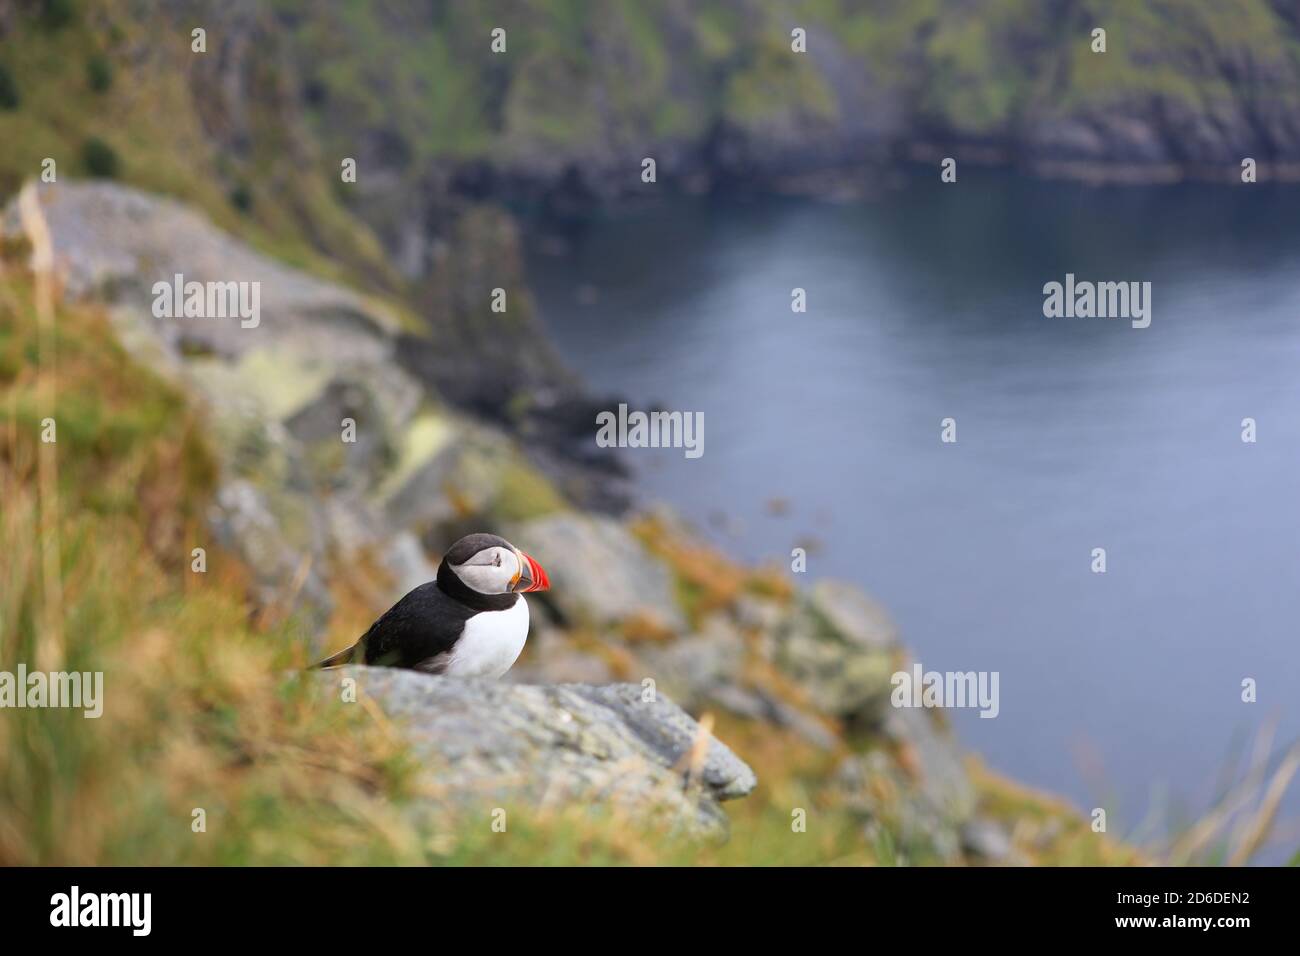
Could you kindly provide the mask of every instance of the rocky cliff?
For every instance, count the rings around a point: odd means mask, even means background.
[[[303,660],[350,642],[372,617],[416,583],[429,579],[440,549],[469,527],[499,529],[539,558],[551,575],[554,590],[535,598],[532,637],[510,680],[527,686],[463,686],[417,674],[357,670],[360,695],[392,715],[452,802],[485,790],[529,807],[566,792],[570,801],[667,811],[692,829],[717,831],[724,821],[716,800],[744,795],[755,786],[753,771],[775,775],[767,798],[790,813],[805,802],[824,804],[911,859],[1011,858],[1007,831],[980,808],[984,799],[951,735],[927,713],[889,707],[890,675],[908,660],[884,612],[855,588],[827,581],[801,593],[774,571],[742,568],[710,550],[666,512],[617,518],[580,511],[540,474],[510,436],[447,405],[432,385],[405,372],[396,357],[399,325],[383,304],[269,261],[182,206],[118,186],[68,182],[39,191],[67,296],[105,304],[117,336],[135,360],[163,373],[198,404],[217,460],[217,482],[206,519],[210,545],[235,556],[249,570],[248,597],[261,614],[292,614]],[[154,285],[181,272],[195,282],[234,277],[263,282],[262,311],[257,327],[242,327],[238,319],[159,318],[149,298]],[[787,794],[791,760],[821,767],[800,799]],[[709,723],[741,739],[740,759],[707,732]],[[11,249],[21,228],[12,206],[3,219]],[[669,700],[705,721],[699,727]]]
[[[1198,177],[1239,181],[1243,158],[1255,159],[1260,179],[1300,176],[1300,19],[1291,0],[1088,0],[873,3],[729,1],[706,5],[490,3],[403,6],[305,2],[58,3],[55,17],[41,0],[0,0],[0,140],[0,194],[11,190],[55,158],[66,173],[108,175],[194,203],[264,252],[396,297],[443,341],[476,355],[475,372],[414,340],[403,350],[410,368],[437,381],[448,399],[522,435],[585,418],[581,393],[534,323],[519,253],[519,222],[501,203],[519,207],[557,242],[602,203],[642,201],[670,190],[792,190],[829,197],[886,189],[895,165],[947,156],[1061,176],[1146,182]],[[503,316],[485,304],[499,287],[513,303]],[[656,160],[656,182],[642,182],[642,160]],[[189,48],[194,28],[206,30],[204,53]],[[563,426],[541,445],[562,444],[573,435]],[[340,179],[344,160],[356,162],[355,182]],[[1105,51],[1093,52],[1098,28],[1105,31]]]

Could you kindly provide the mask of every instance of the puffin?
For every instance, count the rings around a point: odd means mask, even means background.
[[[352,663],[412,669],[451,677],[498,679],[508,671],[523,650],[529,628],[529,612],[523,593],[548,590],[550,579],[537,561],[498,535],[478,533],[462,537],[445,552],[434,580],[414,588],[374,622],[355,644],[313,666],[320,669]]]

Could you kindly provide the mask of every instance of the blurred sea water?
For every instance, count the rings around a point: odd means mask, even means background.
[[[646,499],[669,501],[737,558],[788,563],[793,546],[809,547],[808,576],[851,579],[886,604],[907,644],[927,669],[1000,672],[1000,715],[983,721],[974,709],[950,713],[961,738],[999,771],[1064,794],[1080,807],[1107,806],[1111,832],[1126,834],[1203,810],[1225,765],[1269,718],[1280,719],[1280,742],[1300,735],[1300,341],[1300,189],[1265,185],[1096,188],[965,170],[957,185],[919,177],[875,200],[846,204],[780,199],[676,199],[591,223],[573,239],[569,255],[530,257],[529,279],[560,350],[595,390],[624,397],[635,407],[704,412],[706,441],[698,460],[666,448],[626,451]],[[1043,286],[1069,274],[1085,280],[1151,282],[1151,326],[1135,330],[1128,320],[1043,317]],[[1107,573],[1091,573],[1093,548],[1106,548]],[[1258,682],[1258,703],[1241,702],[1244,678]],[[956,420],[957,443],[939,441],[944,418]],[[794,288],[806,289],[807,312],[790,310]],[[1241,441],[1244,418],[1256,419],[1258,441]],[[1283,813],[1300,817],[1300,794],[1291,793]]]

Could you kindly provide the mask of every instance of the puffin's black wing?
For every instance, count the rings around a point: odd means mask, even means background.
[[[445,666],[451,651],[463,632],[467,619],[479,612],[448,596],[435,582],[428,582],[410,591],[372,625],[358,643],[364,664],[419,669],[439,673]]]

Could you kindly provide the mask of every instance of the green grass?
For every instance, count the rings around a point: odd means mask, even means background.
[[[364,284],[392,293],[403,288],[373,233],[341,204],[330,183],[338,177],[338,161],[294,140],[291,125],[268,97],[252,97],[247,121],[253,128],[253,149],[244,157],[218,153],[200,118],[217,97],[197,80],[188,83],[192,66],[187,33],[176,31],[173,44],[158,36],[160,24],[135,19],[120,5],[100,0],[89,0],[74,7],[58,30],[43,29],[29,17],[17,25],[18,35],[5,43],[4,67],[20,97],[17,108],[0,110],[0,200],[41,172],[44,158],[55,159],[60,180],[106,173],[95,164],[103,148],[85,149],[88,141],[100,142],[119,159],[114,176],[129,185],[175,197],[204,211],[218,226],[240,236],[265,253],[328,278]],[[231,192],[241,186],[261,201],[245,209],[230,201]],[[121,54],[137,44],[149,44],[152,56],[128,61]],[[259,80],[271,89],[282,79],[270,68]],[[92,28],[91,23],[110,23],[113,29]]]

